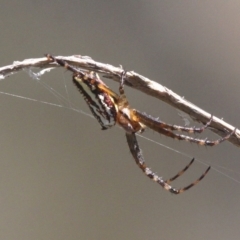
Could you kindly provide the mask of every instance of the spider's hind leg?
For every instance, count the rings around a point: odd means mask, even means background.
[[[165,181],[165,182],[169,184],[173,181],[179,177],[185,172],[188,170],[188,169],[193,163],[195,159],[194,158],[188,163],[189,164],[185,166],[184,169],[183,169],[177,173],[174,177],[172,177]]]
[[[168,183],[174,180],[183,174],[190,166],[193,163],[194,159],[192,159],[190,163],[182,170],[176,175],[168,180],[166,181],[164,180],[155,173],[148,167],[146,166],[145,161],[140,148],[137,141],[135,133],[126,133],[126,136],[129,147],[132,155],[135,160],[136,163],[143,172],[151,179],[156,182],[162,187],[166,190],[172,193],[177,194],[183,193],[185,191],[191,188],[200,182],[206,175],[210,169],[210,167],[208,167],[204,173],[196,180],[187,186],[179,189],[173,187]]]
[[[84,71],[81,70],[76,68],[73,66],[69,64],[65,61],[61,59],[58,59],[53,56],[49,54],[45,54],[45,55],[48,59],[51,62],[55,62],[61,66],[72,72],[74,73],[72,74],[81,75],[79,76],[84,77],[85,75]]]

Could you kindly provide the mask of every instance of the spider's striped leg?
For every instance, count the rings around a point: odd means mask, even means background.
[[[181,193],[191,188],[197,184],[204,178],[211,168],[211,166],[209,166],[203,174],[196,180],[194,182],[183,188],[179,189],[180,192],[178,193]]]
[[[135,133],[126,133],[126,136],[129,147],[133,157],[134,157],[135,161],[140,168],[148,177],[162,186],[165,190],[170,191],[170,192],[175,194],[179,194],[189,189],[194,186],[202,180],[206,175],[210,169],[210,167],[195,181],[186,187],[178,189],[174,188],[165,181],[151,170],[151,169],[146,166],[145,161],[140,148],[137,141]],[[188,169],[188,167],[193,163],[189,163],[191,164],[188,164],[187,168],[181,171],[179,175],[175,176],[173,180],[175,179]]]
[[[224,137],[221,138],[217,140],[211,141],[207,139],[201,139],[190,137],[186,135],[181,134],[177,134],[168,129],[159,127],[158,125],[153,124],[149,124],[149,123],[146,118],[146,121],[141,121],[142,119],[140,121],[144,124],[151,129],[164,135],[170,137],[174,139],[180,140],[184,140],[190,142],[205,146],[214,146],[219,144],[224,141],[228,139],[235,133],[236,129],[236,128],[230,133]],[[135,113],[135,109],[133,112]]]
[[[192,164],[194,161],[194,157],[189,163],[188,165],[183,168],[185,169],[183,169],[177,173],[174,177],[172,177],[165,181],[165,182],[169,184],[170,183],[179,177],[187,170],[188,170],[188,169]]]
[[[200,127],[186,127],[175,125],[171,125],[161,121],[157,118],[152,117],[152,116],[145,113],[142,113],[135,109],[134,108],[133,113],[138,120],[150,128],[151,128],[154,126],[156,128],[163,128],[171,130],[181,131],[191,133],[202,133],[211,123],[213,119],[213,117],[212,115],[210,119],[204,126]]]
[[[176,134],[169,130],[162,128],[164,129],[152,129],[166,136],[170,137],[174,139],[181,140],[183,140],[194,143],[204,146],[215,146],[219,144],[228,139],[235,133],[236,129],[224,137],[220,138],[217,140],[209,141],[211,140],[205,139],[201,139],[190,137],[186,135],[178,134]]]
[[[88,73],[85,72],[68,64],[66,61],[59,59],[58,59],[53,56],[49,54],[46,54],[46,58],[47,57],[49,61],[58,63],[61,66],[74,73],[74,78],[83,78],[85,80],[91,81],[89,85],[93,86],[93,85],[106,93],[114,98],[118,98],[118,97],[117,93],[116,93],[107,87],[103,81],[99,78],[97,74],[92,72]],[[75,80],[76,83],[76,79]]]
[[[119,91],[120,95],[124,95],[125,94],[124,91],[124,86],[125,78],[127,71],[123,70],[121,74],[120,83],[119,87]]]
[[[85,73],[81,70],[74,67],[68,64],[66,61],[58,59],[53,56],[49,54],[45,54],[45,55],[48,59],[51,62],[55,62],[61,66],[72,72],[76,74],[78,74],[82,77],[84,77],[86,73]]]

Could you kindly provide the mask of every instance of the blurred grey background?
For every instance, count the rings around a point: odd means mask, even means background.
[[[136,165],[129,152],[123,130],[117,127],[103,132],[96,120],[71,110],[70,102],[79,109],[90,113],[85,103],[71,82],[71,74],[62,69],[56,69],[42,77],[39,82],[32,79],[25,71],[0,81],[0,91],[38,100],[34,101],[0,94],[0,239],[8,240],[59,239],[69,240],[82,239],[159,239],[200,240],[205,239],[232,240],[239,239],[240,231],[240,166],[239,149],[226,142],[214,148],[206,148],[183,142],[174,141],[148,130],[143,135],[171,149],[166,148],[139,137],[139,142],[149,166],[160,175],[166,178],[173,175],[190,161],[193,156],[198,160],[180,180],[173,184],[177,187],[184,186],[197,178],[209,164],[214,167],[208,175],[199,185],[179,196],[172,195],[145,177]],[[87,55],[98,61],[117,66],[121,63],[127,70],[133,70],[162,84],[207,111],[224,119],[232,125],[239,127],[240,47],[240,5],[239,1],[214,0],[210,1],[166,1],[162,0],[132,1],[89,0],[85,1],[10,1],[2,0],[0,11],[0,66],[8,65],[14,61],[29,58],[42,57],[45,52],[57,55]],[[184,124],[175,109],[157,100],[130,88],[125,88],[128,98],[132,106],[160,118],[168,123]],[[62,102],[49,91],[50,87],[70,100],[66,103]],[[107,85],[117,91],[119,84],[106,80]],[[65,106],[60,108],[41,103],[40,100]],[[202,136],[217,139],[209,130]],[[44,88],[43,83],[50,85],[48,89]]]

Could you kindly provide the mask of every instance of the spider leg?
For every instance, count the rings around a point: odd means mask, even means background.
[[[175,125],[171,125],[161,121],[157,118],[155,118],[145,113],[142,113],[135,109],[133,111],[135,116],[139,119],[138,120],[151,128],[150,126],[155,126],[159,128],[163,128],[168,129],[173,131],[174,130],[186,132],[191,133],[202,133],[211,123],[213,119],[213,114],[207,123],[203,126],[198,128],[196,127],[186,127]]]
[[[228,139],[235,133],[236,129],[236,128],[230,133],[226,135],[226,136],[213,141],[211,141],[207,139],[201,139],[195,138],[185,135],[181,134],[177,134],[168,129],[161,126],[161,124],[155,124],[156,122],[155,120],[151,118],[146,115],[142,114],[136,110],[134,109],[132,112],[134,116],[133,115],[133,119],[136,121],[139,121],[151,129],[159,133],[171,138],[179,140],[183,140],[201,145],[206,146],[214,146],[219,144],[224,141]],[[209,124],[208,122],[207,125]]]
[[[194,158],[189,162],[190,163],[183,168],[185,169],[183,169],[177,173],[174,177],[172,177],[169,179],[165,181],[165,182],[169,184],[170,183],[179,177],[187,170],[188,170],[188,169],[193,163],[195,159]]]
[[[85,75],[84,71],[81,70],[74,67],[70,65],[65,61],[58,59],[53,56],[49,54],[45,54],[45,55],[48,59],[51,62],[55,62],[61,66],[74,73],[75,74],[77,74],[81,76],[82,77],[86,76]]]
[[[174,139],[181,140],[183,140],[194,143],[204,146],[215,146],[219,144],[228,139],[235,133],[236,129],[224,137],[220,138],[216,140],[211,141],[207,139],[201,139],[195,138],[180,134],[176,134],[169,130],[162,128],[164,129],[153,129],[156,131],[166,136],[170,137]]]
[[[124,91],[124,84],[127,71],[123,70],[121,74],[120,82],[119,91],[120,95],[124,95],[125,94]]]
[[[126,133],[126,136],[127,140],[131,153],[135,160],[135,161],[140,168],[148,177],[162,186],[165,190],[170,191],[170,192],[175,194],[179,194],[189,189],[199,183],[206,175],[210,169],[210,167],[208,167],[206,171],[196,180],[194,182],[183,188],[178,189],[174,188],[165,181],[151,170],[151,169],[146,166],[145,161],[140,148],[137,141],[135,133]],[[185,172],[193,162],[193,159],[184,169],[175,176],[174,177],[170,179],[170,182],[174,180]]]

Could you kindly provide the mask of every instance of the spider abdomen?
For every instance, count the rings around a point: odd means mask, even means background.
[[[107,129],[115,125],[116,121],[117,111],[114,103],[114,99],[108,94],[102,90],[97,86],[100,84],[97,80],[92,78],[93,77],[90,73],[89,78],[86,74],[83,78],[80,74],[73,76],[73,81],[76,86],[79,90],[90,109],[94,117],[97,119],[103,130]]]

